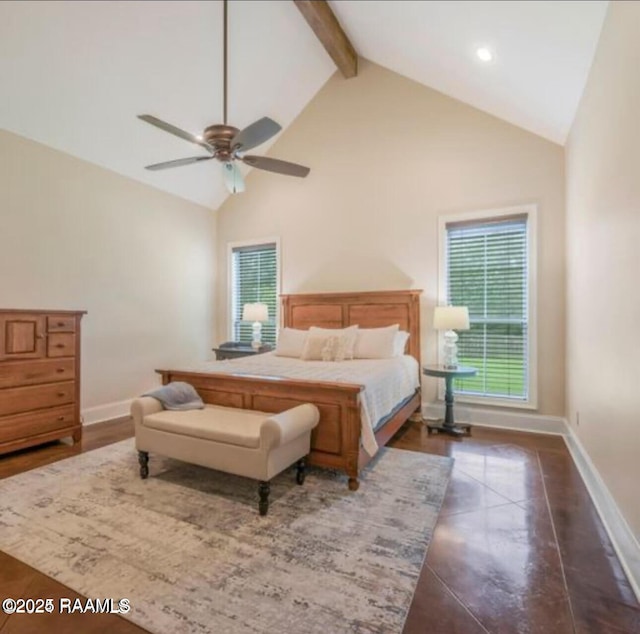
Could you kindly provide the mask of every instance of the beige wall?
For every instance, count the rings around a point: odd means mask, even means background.
[[[425,361],[435,360],[437,340],[430,321],[438,293],[438,215],[534,202],[538,204],[539,356],[539,411],[549,414],[564,415],[564,155],[561,147],[362,59],[359,77],[346,81],[335,74],[272,148],[269,155],[309,165],[312,170],[308,179],[300,180],[253,170],[248,178],[246,193],[229,198],[218,213],[218,261],[220,276],[218,340],[225,340],[227,333],[226,244],[231,241],[277,236],[282,240],[282,292],[424,288],[422,318]],[[425,381],[425,401],[435,397],[435,381]]]
[[[82,309],[89,311],[83,320],[82,409],[91,408],[138,395],[157,381],[153,368],[178,361],[209,356],[213,322],[214,224],[211,211],[18,136],[0,130],[0,307]]]
[[[636,329],[640,321],[640,287],[638,283],[640,268],[640,76],[638,72],[640,61],[640,2],[613,2],[610,6],[586,89],[567,146],[567,300],[568,304],[567,341],[568,418],[634,532],[640,540],[640,506],[638,488],[640,477],[640,398],[638,364],[640,349]]]

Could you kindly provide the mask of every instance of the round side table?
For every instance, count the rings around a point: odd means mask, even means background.
[[[454,401],[453,390],[453,379],[460,377],[471,377],[476,375],[478,369],[467,366],[458,366],[455,368],[448,368],[443,365],[428,365],[423,367],[423,374],[434,377],[440,378],[444,378],[446,387],[445,396],[445,415],[444,420],[427,423],[428,432],[441,432],[455,436],[470,435],[471,425],[466,423],[458,424],[454,423],[453,406]]]

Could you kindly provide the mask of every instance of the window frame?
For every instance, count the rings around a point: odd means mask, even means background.
[[[234,249],[249,247],[256,247],[274,244],[276,255],[276,310],[275,321],[276,337],[280,324],[281,308],[280,304],[281,286],[281,250],[279,237],[255,238],[254,239],[230,242],[227,243],[227,337],[228,341],[235,341],[233,306],[233,255]]]
[[[438,260],[439,264],[438,285],[438,305],[448,305],[448,271],[447,267],[448,255],[447,224],[467,221],[488,222],[516,215],[527,215],[527,258],[528,274],[527,278],[528,290],[528,339],[527,343],[528,373],[528,400],[522,401],[492,396],[473,396],[454,392],[456,402],[522,409],[534,410],[538,408],[537,339],[537,204],[523,204],[503,208],[471,211],[438,215]],[[440,364],[444,333],[438,332],[437,359]],[[438,399],[444,399],[444,387],[440,385],[438,391]]]

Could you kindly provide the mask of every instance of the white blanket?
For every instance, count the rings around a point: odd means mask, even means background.
[[[375,425],[392,411],[401,402],[412,395],[419,386],[419,364],[413,357],[406,355],[389,359],[369,360],[355,360],[339,362],[309,361],[285,357],[278,357],[273,352],[235,359],[209,362],[190,367],[181,367],[176,370],[203,373],[218,373],[257,376],[271,376],[320,382],[328,382],[349,383],[363,385],[365,389],[361,394],[362,444],[369,455],[374,456],[378,449],[374,433]]]

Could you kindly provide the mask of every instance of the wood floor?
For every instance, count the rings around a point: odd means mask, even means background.
[[[561,438],[474,427],[473,437],[460,440],[428,435],[421,423],[407,423],[390,443],[395,447],[455,457],[452,478],[409,613],[404,634],[477,634],[488,633],[601,634],[640,634],[640,609],[601,523]],[[0,634],[24,634],[37,632],[131,634],[145,631],[116,615],[4,615],[0,610]],[[0,457],[0,479],[129,437],[134,432],[129,419],[88,426],[81,446],[72,447],[59,443]],[[0,599],[7,597],[78,597],[76,593],[7,555],[0,552]]]

